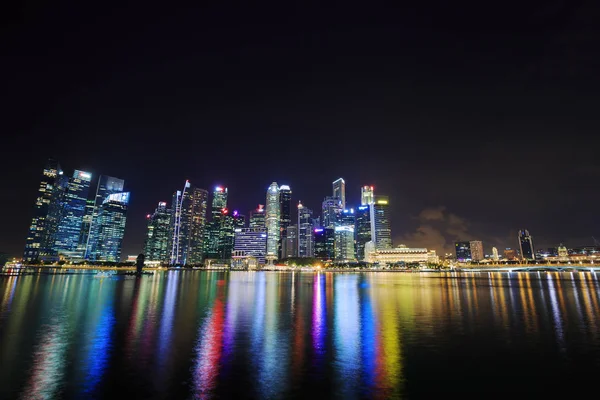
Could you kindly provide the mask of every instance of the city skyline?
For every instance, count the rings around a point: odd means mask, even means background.
[[[585,245],[600,237],[596,221],[600,194],[595,185],[600,175],[594,144],[600,128],[595,105],[599,86],[594,28],[600,8],[589,2],[507,2],[490,14],[481,1],[457,8],[446,2],[383,9],[356,6],[284,9],[241,7],[232,10],[218,4],[166,11],[148,6],[141,21],[137,9],[106,10],[91,17],[79,9],[54,4],[7,14],[6,35],[6,76],[11,76],[1,96],[5,103],[3,125],[5,151],[0,159],[3,205],[10,210],[0,231],[0,251],[19,255],[31,218],[31,209],[42,164],[49,156],[82,171],[125,179],[131,195],[123,253],[134,253],[143,247],[146,214],[155,209],[157,201],[170,201],[173,189],[187,179],[207,191],[219,184],[230,188],[230,205],[244,213],[263,202],[264,192],[270,181],[291,185],[294,197],[316,212],[334,180],[344,177],[348,204],[359,206],[359,187],[373,185],[377,193],[390,195],[394,242],[451,251],[454,240],[480,240],[488,246],[517,248],[514,237],[523,226],[535,235],[536,246]]]

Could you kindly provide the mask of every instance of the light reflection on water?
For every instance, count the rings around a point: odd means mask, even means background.
[[[131,397],[152,398],[305,398],[326,396],[346,399],[424,397],[438,393],[480,392],[494,384],[496,394],[523,391],[557,393],[547,382],[590,379],[600,366],[600,302],[598,276],[589,272],[425,274],[395,273],[335,273],[213,272],[171,271],[141,278],[101,277],[90,275],[34,275],[0,278],[0,398],[120,397],[125,387]],[[570,394],[579,387],[569,386]]]

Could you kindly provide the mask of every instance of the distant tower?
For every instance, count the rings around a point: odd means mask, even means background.
[[[338,221],[339,216],[343,210],[341,199],[338,197],[326,196],[322,204],[322,226],[326,228],[334,228]]]
[[[374,202],[371,206],[371,234],[376,250],[387,249],[392,248],[391,229],[389,210],[389,198],[386,196],[376,196]]]
[[[558,255],[559,261],[568,261],[569,257],[568,256],[568,251],[566,247],[561,243],[559,247],[558,248]]]
[[[292,192],[288,185],[281,185],[279,188],[279,203],[280,217],[279,219],[280,235],[278,246],[278,258],[286,258],[286,254],[289,253],[285,247],[287,246],[287,229],[291,222],[291,216],[292,204],[291,200]]]
[[[274,181],[268,188],[266,196],[266,206],[265,219],[267,231],[267,255],[277,257],[278,253],[278,245],[280,238],[280,212],[279,189],[279,185]]]
[[[97,221],[97,242],[92,254],[93,259],[100,261],[120,262],[121,248],[125,230],[127,212],[130,195],[129,191],[121,193],[114,193],[107,196],[104,200],[98,212]]]
[[[372,240],[371,233],[371,224],[370,205],[362,205],[356,210],[355,219],[355,230],[354,228],[355,236],[356,258],[359,261],[363,261],[365,258],[365,247],[366,243]]]
[[[361,205],[363,206],[373,204],[374,200],[374,187],[372,186],[363,186],[361,189]]]
[[[460,262],[464,262],[471,261],[472,257],[471,256],[471,251],[470,242],[466,242],[465,241],[461,242],[455,242],[455,248],[456,260]]]
[[[520,247],[520,251],[522,259],[527,260],[535,260],[534,248],[531,235],[530,235],[528,230],[523,229],[519,231],[518,239]]]
[[[345,209],[346,205],[345,188],[345,183],[344,179],[340,178],[339,178],[332,183],[333,193],[333,197],[335,197],[339,198],[341,202],[341,206],[342,210]]]
[[[170,253],[170,265],[178,265],[195,264],[201,262],[204,254],[204,247],[206,216],[208,194],[207,190],[192,187],[189,181],[186,181],[183,191],[177,191],[173,196],[171,224],[172,235]]]
[[[495,247],[493,247],[492,250],[492,257],[494,261],[498,261],[499,259],[498,249]]]
[[[336,261],[355,261],[355,218],[354,209],[342,211],[340,220],[338,224],[334,229],[335,239],[335,249],[334,253]]]
[[[265,223],[265,212],[264,205],[260,204],[259,204],[257,208],[257,209],[250,211],[249,223],[249,227],[252,228],[265,228],[266,224]]]
[[[471,257],[472,261],[478,262],[483,260],[484,256],[483,245],[481,241],[470,241],[470,245]]]
[[[222,229],[224,221],[224,215],[223,210],[227,208],[228,189],[220,186],[216,186],[213,191],[213,195],[211,207],[211,221],[207,223],[204,235],[204,256],[210,258],[221,258]]]
[[[299,203],[298,206],[298,247],[297,245],[298,253],[298,257],[313,257],[314,253],[314,248],[313,231],[314,227],[312,215],[312,210]]]

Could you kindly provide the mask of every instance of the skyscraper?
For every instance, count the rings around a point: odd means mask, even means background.
[[[64,174],[57,160],[49,159],[43,169],[37,196],[34,207],[34,212],[26,240],[26,244],[23,257],[25,261],[35,261],[53,257],[55,253],[53,249],[58,220],[59,218],[58,212],[60,208],[58,204],[61,190],[59,187],[59,177]]]
[[[167,202],[159,202],[157,207],[153,214],[147,214],[147,234],[144,246],[145,259],[148,261],[152,261],[167,262],[169,259],[169,250],[168,245],[170,240],[171,226],[171,210],[167,208]]]
[[[278,246],[278,258],[286,258],[284,253],[288,254],[283,247],[287,244],[287,228],[291,223],[291,212],[292,206],[291,197],[292,193],[290,187],[287,185],[281,185],[279,189],[279,198],[280,220],[280,236]]]
[[[356,258],[359,261],[363,261],[365,258],[365,247],[366,243],[372,240],[371,224],[370,205],[362,205],[356,210],[355,217],[355,236]]]
[[[335,256],[335,232],[333,228],[327,228],[317,227],[313,229],[314,235],[314,256],[323,260],[333,260]]]
[[[374,200],[374,187],[372,186],[365,186],[361,187],[361,205],[363,206],[373,204]]]
[[[483,245],[481,241],[470,241],[470,249],[471,257],[472,261],[478,262],[483,260],[484,256]]]
[[[535,255],[534,248],[531,235],[530,235],[528,230],[523,229],[519,231],[518,239],[519,241],[521,258],[525,260],[535,260]]]
[[[54,249],[58,254],[62,254],[68,257],[72,257],[77,256],[77,248],[80,240],[80,236],[92,175],[85,171],[75,170],[73,176],[69,179],[63,196],[61,217],[58,226],[54,245]]]
[[[250,211],[249,223],[249,227],[252,228],[266,228],[265,219],[265,212],[264,205],[260,204],[259,204],[257,208],[254,210]]]
[[[232,213],[226,208],[222,209],[221,224],[219,238],[219,249],[218,251],[220,259],[227,259],[231,258],[234,246],[235,230],[245,228],[245,216],[241,214],[235,209]]]
[[[345,187],[345,183],[344,179],[340,178],[339,178],[332,183],[333,194],[332,192],[333,196],[334,197],[338,198],[341,202],[341,210],[345,209],[346,205]]]
[[[276,182],[273,182],[268,188],[266,196],[266,211],[265,216],[267,232],[267,255],[274,256],[278,256],[278,246],[280,238],[280,211],[279,188]]]
[[[338,225],[334,228],[335,234],[335,259],[338,261],[355,261],[355,220],[354,209],[344,210],[341,215]]]
[[[104,200],[98,212],[97,219],[97,241],[93,255],[94,259],[99,261],[120,262],[122,241],[124,236],[126,221],[126,217],[130,194],[128,191],[121,193],[116,193],[108,195]]]
[[[336,226],[339,216],[343,209],[341,200],[338,197],[326,196],[322,204],[322,223],[323,227],[332,228]]]
[[[287,234],[285,240],[283,243],[282,254],[282,258],[287,258],[298,257],[298,247],[297,249],[298,241],[298,225],[290,225],[286,228]]]
[[[211,220],[207,225],[205,232],[204,252],[206,257],[216,259],[220,258],[223,253],[223,235],[222,231],[223,227],[225,215],[222,210],[227,209],[227,201],[228,193],[227,188],[216,186],[213,192],[213,195],[211,209]]]
[[[298,206],[298,247],[298,257],[313,257],[314,253],[313,233],[314,225],[313,226],[312,210],[299,203]]]
[[[83,256],[87,259],[95,260],[94,252],[97,247],[99,239],[98,235],[99,231],[98,216],[105,199],[112,194],[123,193],[124,187],[124,180],[106,175],[101,175],[98,180],[95,197],[93,199],[93,208],[91,218],[88,211],[85,218],[90,220],[89,225],[85,223],[83,225],[82,234],[80,248],[84,251]],[[85,247],[84,249],[83,242],[85,242]]]
[[[471,261],[471,251],[470,242],[467,242],[464,241],[460,242],[455,242],[455,248],[456,260],[460,262],[466,262]]]
[[[173,195],[171,224],[172,238],[170,242],[170,265],[183,265],[200,263],[203,259],[204,251],[203,243],[206,220],[206,213],[208,192],[203,189],[192,187],[189,181],[186,181],[183,191],[176,191]]]
[[[387,249],[392,248],[391,229],[389,210],[389,198],[386,196],[378,196],[380,195],[374,197],[374,202],[371,207],[371,234],[376,250]]]

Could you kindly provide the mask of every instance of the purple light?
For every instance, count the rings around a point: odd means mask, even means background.
[[[316,233],[321,232],[324,230],[322,229],[315,228],[314,231]]]
[[[238,211],[236,210],[233,211],[233,216],[238,216]]]

